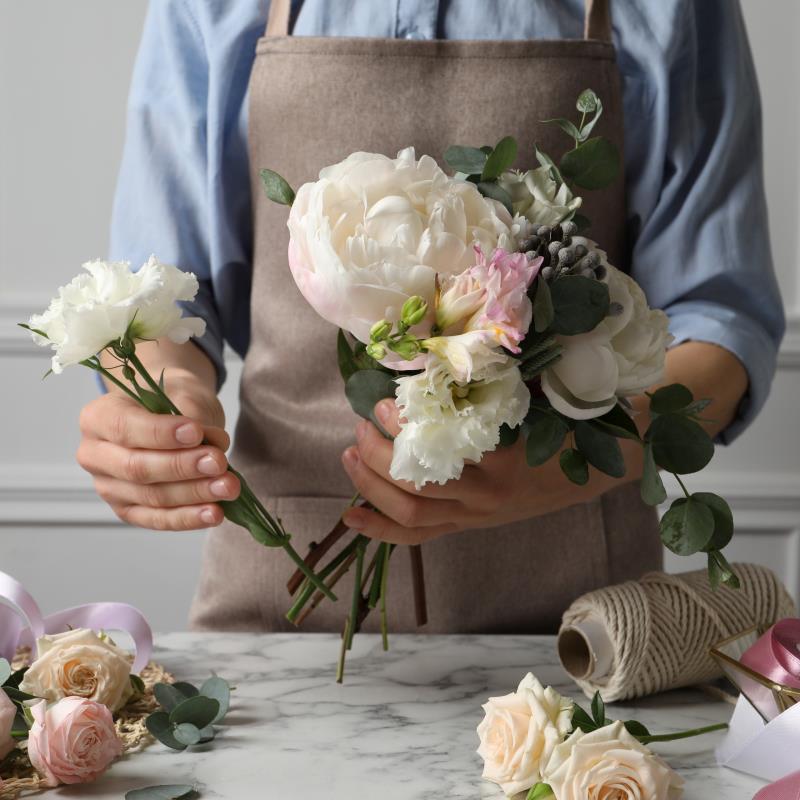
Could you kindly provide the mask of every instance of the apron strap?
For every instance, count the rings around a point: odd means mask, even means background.
[[[291,11],[291,0],[270,0],[267,25],[266,30],[266,36],[288,36],[290,23]]]
[[[612,25],[610,5],[611,0],[585,0],[585,11],[584,38],[598,40],[608,42],[612,42]]]

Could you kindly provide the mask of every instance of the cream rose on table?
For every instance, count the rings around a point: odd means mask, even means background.
[[[529,672],[519,684],[516,692],[500,697],[493,697],[483,706],[485,717],[477,729],[481,742],[478,753],[484,760],[483,777],[499,785],[509,796],[529,789],[542,779],[542,772],[555,749],[571,728],[573,702],[562,696],[551,687],[545,687]]]
[[[26,673],[20,686],[21,690],[51,702],[70,696],[82,697],[103,704],[113,712],[125,705],[133,691],[130,679],[131,667],[130,657],[106,636],[100,636],[88,629],[77,629],[63,633],[43,636],[37,642],[38,655]]]

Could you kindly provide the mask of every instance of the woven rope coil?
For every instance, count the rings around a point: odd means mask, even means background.
[[[612,643],[613,661],[609,673],[601,678],[576,678],[576,682],[589,697],[599,690],[604,700],[610,702],[644,696],[669,689],[707,682],[723,674],[709,654],[709,649],[718,642],[753,627],[764,628],[784,617],[796,616],[797,611],[791,597],[773,572],[763,566],[737,563],[734,567],[742,586],[736,591],[725,587],[712,591],[705,570],[675,575],[649,573],[641,579],[590,592],[574,601],[562,618],[561,634],[590,617],[603,623]]]
[[[116,716],[115,726],[126,753],[138,750],[154,742],[145,725],[145,718],[159,707],[153,693],[153,688],[156,683],[174,683],[174,677],[158,664],[151,662],[141,671],[140,676],[145,686],[145,692],[127,704]],[[23,793],[42,792],[51,788],[44,784],[28,761],[24,748],[18,748],[14,753],[15,757],[8,762],[8,767],[3,771],[0,789],[0,800],[15,800]],[[28,664],[30,653],[26,650],[19,650],[13,664],[15,669]]]

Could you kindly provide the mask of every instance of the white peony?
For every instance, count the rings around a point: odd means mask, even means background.
[[[425,372],[397,379],[397,404],[403,420],[400,433],[395,439],[390,473],[394,479],[412,481],[418,489],[428,482],[444,483],[460,477],[465,460],[479,461],[485,452],[494,450],[499,442],[500,427],[504,424],[514,427],[521,424],[528,410],[530,397],[515,361],[506,356],[501,363],[489,362],[478,372],[473,370],[471,382],[466,384],[456,381],[447,363],[429,354]]]
[[[490,699],[483,707],[486,715],[477,730],[480,738],[478,753],[484,760],[483,777],[499,785],[508,796],[530,789],[541,780],[542,773],[555,749],[570,730],[573,710],[573,702],[562,696],[551,687],[545,687],[529,672],[514,693]]]
[[[548,167],[540,167],[526,172],[510,171],[503,173],[498,180],[498,184],[510,194],[515,214],[525,218],[533,226],[545,225],[553,226],[573,215],[582,203],[582,199],[573,195],[566,183],[560,184],[553,180]]]
[[[152,256],[137,272],[132,272],[127,262],[92,261],[82,265],[86,271],[61,288],[44,313],[32,316],[29,322],[30,327],[44,334],[33,333],[33,340],[40,345],[53,347],[52,371],[58,374],[66,367],[90,358],[126,334],[135,339],[155,339],[166,337],[177,343],[184,343],[192,336],[201,336],[205,330],[205,322],[199,318],[183,317],[177,302],[192,300],[198,291],[197,277],[172,266],[161,264]]]
[[[52,703],[69,696],[82,697],[105,705],[113,712],[119,710],[127,701],[133,692],[130,681],[131,659],[107,637],[102,638],[89,629],[75,629],[63,633],[43,636],[37,642],[38,656],[26,673],[20,686],[21,690]]]
[[[318,181],[300,186],[287,221],[290,231],[289,264],[299,290],[320,316],[368,343],[370,327],[381,318],[397,322],[404,301],[414,295],[422,296],[434,309],[435,276],[461,273],[475,262],[474,245],[478,244],[489,254],[498,246],[510,250],[517,250],[511,217],[502,205],[481,195],[474,184],[449,178],[429,155],[416,159],[413,148],[407,148],[394,159],[378,154],[359,152],[320,172]]]
[[[674,800],[682,796],[683,780],[667,764],[634,738],[625,728],[622,722],[618,721],[589,733],[577,730],[564,742],[556,747],[544,771],[543,780],[547,782],[558,800],[585,800],[589,798],[613,798],[617,800]]]
[[[668,329],[668,317],[663,311],[649,308],[643,291],[633,279],[609,264],[605,253],[592,242],[581,237],[573,237],[573,241],[597,252],[606,271],[604,281],[608,285],[611,302],[621,306],[621,313],[607,317],[590,332],[574,336],[557,336],[558,343],[563,347],[561,359],[543,373],[541,381],[543,391],[554,408],[571,419],[589,419],[605,414],[616,405],[617,397],[637,395],[663,379],[666,350],[672,339]]]

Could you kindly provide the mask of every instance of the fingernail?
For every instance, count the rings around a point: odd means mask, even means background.
[[[364,518],[363,513],[355,509],[350,509],[344,513],[342,520],[348,527],[355,528],[360,528],[364,523]]]
[[[202,522],[208,524],[214,523],[215,519],[215,515],[213,509],[206,508],[201,511],[199,516]]]
[[[200,438],[200,433],[197,426],[190,423],[180,426],[175,432],[175,438],[179,443],[188,445],[198,442]]]
[[[356,466],[358,462],[358,456],[357,452],[355,448],[349,448],[343,452],[343,462],[347,468],[352,468]]]
[[[218,475],[221,470],[220,466],[214,457],[206,455],[198,460],[197,467],[199,472],[206,475]]]
[[[383,400],[377,404],[375,411],[378,418],[381,422],[387,422],[391,414],[391,408],[392,404],[391,401]]]
[[[230,496],[230,491],[226,482],[224,479],[219,479],[212,482],[209,487],[211,493],[218,497],[224,498]]]

